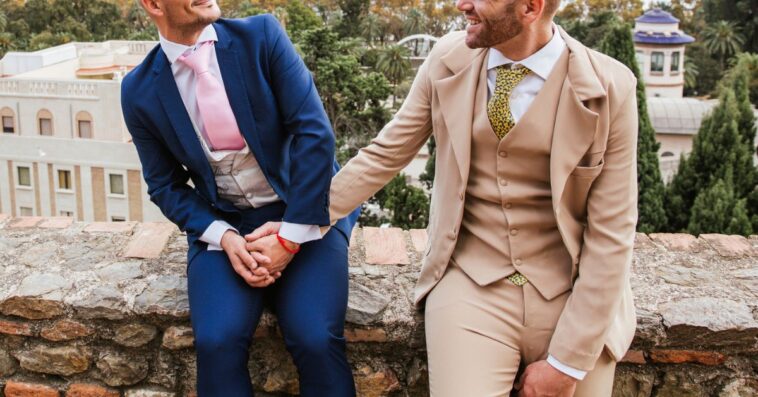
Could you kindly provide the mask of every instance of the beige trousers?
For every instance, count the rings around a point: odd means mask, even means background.
[[[477,285],[452,262],[442,279],[426,299],[425,322],[429,367],[430,391],[432,397],[481,397],[508,396],[517,377],[527,364],[547,358],[547,351],[553,331],[570,292],[547,302],[530,283],[520,288],[506,279],[484,287]],[[611,396],[616,362],[604,351],[595,366],[577,386],[575,397],[600,397]]]

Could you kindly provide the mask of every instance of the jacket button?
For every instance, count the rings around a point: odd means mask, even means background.
[[[459,196],[460,200],[464,200],[464,196],[465,197],[463,192],[459,193]]]
[[[454,231],[450,233],[449,232],[448,237],[449,239],[454,240],[456,239],[456,233]]]
[[[507,180],[501,178],[499,181],[500,185],[502,186],[506,186],[508,184]]]
[[[508,153],[505,151],[500,151],[499,154],[499,156],[504,158],[507,157],[508,157]]]
[[[514,263],[516,266],[520,266],[522,264],[522,260],[520,259],[516,259],[514,262]]]
[[[518,229],[512,229],[511,228],[510,233],[512,236],[516,236],[518,233]]]
[[[505,208],[507,209],[511,209],[512,207],[512,203],[509,202],[505,204]]]

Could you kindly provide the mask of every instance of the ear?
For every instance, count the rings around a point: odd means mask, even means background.
[[[522,7],[524,7],[523,16],[526,22],[532,23],[542,18],[545,10],[546,0],[522,0],[523,2]]]
[[[158,0],[139,0],[143,8],[147,13],[149,15],[153,17],[162,17],[164,14],[162,1]]]

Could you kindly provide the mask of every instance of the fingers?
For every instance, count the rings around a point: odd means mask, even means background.
[[[245,238],[249,243],[263,237],[277,233],[279,229],[280,223],[278,222],[268,222],[260,227],[256,229],[251,233],[245,236]]]
[[[261,252],[257,251],[251,251],[250,254],[254,260],[256,262],[262,265],[267,265],[272,263],[271,259],[267,256],[263,255]]]
[[[249,267],[247,267],[237,255],[228,255],[233,268],[237,274],[245,280],[249,284],[257,282],[258,278],[254,275]]]

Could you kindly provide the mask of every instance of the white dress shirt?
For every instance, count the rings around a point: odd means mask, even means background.
[[[169,60],[176,84],[183,102],[204,152],[216,175],[217,184],[222,198],[239,198],[241,192],[243,201],[234,203],[239,207],[258,207],[281,200],[271,187],[246,143],[241,150],[213,150],[203,137],[202,130],[204,124],[196,100],[196,77],[194,71],[182,62],[177,62],[178,58],[189,51],[194,51],[199,43],[207,41],[217,41],[217,34],[212,25],[208,25],[202,32],[194,46],[188,46],[169,41],[162,36],[159,37],[161,47]],[[299,243],[322,237],[318,225],[305,225],[283,222],[279,233],[284,239]],[[209,250],[220,250],[221,237],[228,230],[238,231],[225,221],[220,219],[213,222],[204,232],[200,240],[207,243]],[[214,48],[209,63],[209,72],[224,85]],[[239,180],[239,170],[228,170],[230,175],[219,175],[221,170],[237,164],[244,164],[243,174],[244,180]]]
[[[495,48],[489,48],[487,81],[488,85],[488,98],[492,96],[496,87],[497,67],[504,65],[516,66],[522,65],[532,71],[512,90],[510,97],[511,113],[516,123],[524,115],[544,85],[549,75],[566,47],[565,42],[557,32],[557,28],[553,25],[553,37],[545,46],[530,56],[520,61],[512,61]],[[573,368],[561,363],[550,354],[546,361],[552,366],[558,370],[576,379],[581,380],[585,377],[587,372]]]

